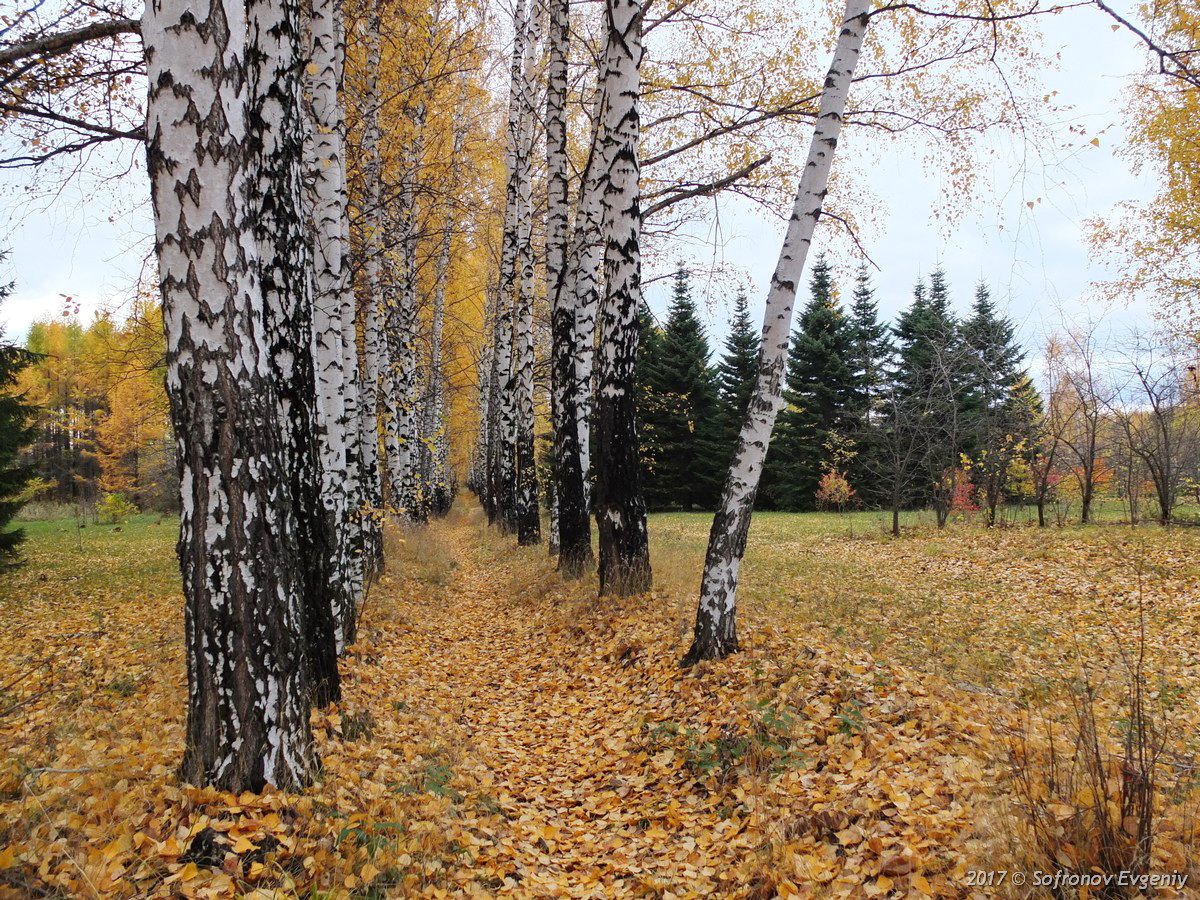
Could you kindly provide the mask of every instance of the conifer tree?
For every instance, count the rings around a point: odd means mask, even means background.
[[[854,423],[857,454],[851,462],[848,475],[861,500],[870,503],[882,501],[887,493],[871,474],[879,470],[879,460],[874,458],[880,453],[878,427],[886,401],[887,370],[894,352],[890,328],[878,319],[878,308],[867,267],[864,263],[858,270],[850,315],[852,338],[851,368],[854,387],[850,416]]]
[[[886,379],[886,370],[894,349],[888,326],[879,321],[877,303],[866,264],[859,267],[850,313],[852,340],[851,366],[856,385],[854,414],[863,427],[870,421],[872,411],[878,408]]]
[[[852,416],[856,386],[853,370],[854,333],[836,298],[830,266],[823,253],[815,262],[810,283],[811,298],[802,312],[792,338],[786,372],[787,388],[784,395],[788,405],[781,415],[779,440],[771,467],[775,478],[775,494],[780,505],[786,509],[809,510],[815,508],[815,497],[821,476],[832,468],[843,464],[843,460],[835,458],[848,452],[855,428]]]
[[[644,298],[640,305],[638,318],[639,334],[638,353],[635,368],[636,402],[636,414],[639,439],[639,456],[644,485],[655,477],[661,456],[657,425],[659,413],[659,398],[654,386],[651,373],[657,365],[662,345],[662,331]]]
[[[8,342],[0,330],[0,529],[6,529],[25,501],[18,496],[26,486],[33,473],[33,467],[18,464],[21,451],[33,439],[35,407],[28,403],[24,395],[15,392],[20,372],[33,361],[33,356],[26,350]],[[25,535],[22,528],[0,531],[0,557],[11,560]],[[12,283],[0,286],[0,305],[12,294]],[[8,254],[0,252],[0,261]]]
[[[754,385],[761,345],[761,336],[754,328],[748,311],[747,300],[744,293],[739,293],[736,299],[729,334],[725,342],[725,351],[716,369],[717,392],[720,406],[719,419],[720,431],[719,458],[724,461],[732,454]]]
[[[1023,353],[1015,340],[1015,330],[1011,322],[997,312],[985,283],[981,280],[977,285],[971,317],[962,326],[962,336],[969,353],[969,380],[967,397],[972,468],[989,524],[995,523],[997,505],[1003,500],[1012,463],[1024,452],[1034,429],[1041,406],[1032,404],[1028,395],[1029,378],[1021,368]]]
[[[680,267],[675,276],[673,298],[656,357],[647,370],[650,390],[656,401],[649,412],[648,421],[654,431],[660,455],[652,472],[647,472],[644,491],[649,508],[710,508],[715,503],[722,463],[718,461],[719,430],[716,380],[709,365],[710,349],[692,297],[686,270]]]
[[[932,273],[928,290],[922,280],[915,286],[913,303],[901,316],[894,331],[898,349],[893,374],[894,405],[899,409],[920,411],[909,425],[916,430],[922,453],[924,481],[907,501],[919,503],[933,502],[940,526],[944,525],[957,487],[959,458],[966,448],[970,404],[969,395],[970,368],[969,355],[961,336],[959,324],[950,309],[948,288],[943,270],[937,269]]]

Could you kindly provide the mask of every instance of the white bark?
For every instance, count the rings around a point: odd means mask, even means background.
[[[593,110],[593,128],[592,147],[581,183],[574,231],[568,264],[568,282],[564,289],[574,300],[577,357],[574,389],[582,472],[585,486],[589,484],[591,469],[591,423],[593,407],[593,384],[596,326],[601,290],[601,270],[604,254],[602,237],[603,219],[603,200],[601,176],[608,164],[604,157],[605,144],[601,139],[603,117],[605,113],[604,90],[598,87]]]
[[[762,352],[755,388],[740,432],[737,450],[726,480],[721,502],[711,529],[698,606],[693,646],[683,661],[686,665],[701,659],[722,657],[737,650],[735,622],[737,580],[740,562],[744,554],[752,510],[775,420],[782,405],[782,386],[793,308],[798,284],[822,208],[847,99],[869,20],[869,0],[847,0],[843,21],[819,106],[816,126],[778,262],[767,296],[762,336]]]
[[[263,297],[259,287],[259,250],[251,229],[249,126],[248,22],[244,4],[217,1],[199,11],[180,0],[150,3],[143,24],[148,78],[147,157],[155,214],[155,235],[167,346],[167,383],[181,467],[181,565],[183,576],[189,702],[183,777],[229,790],[260,790],[267,782],[289,789],[305,783],[311,747],[302,646],[303,613],[296,542]]]
[[[386,360],[381,317],[383,298],[383,227],[381,137],[379,121],[380,98],[378,76],[381,63],[380,13],[376,2],[371,8],[366,25],[368,83],[361,113],[363,117],[363,208],[364,230],[363,263],[365,290],[363,301],[363,360],[360,397],[360,472],[363,513],[377,530],[383,506],[383,477],[379,422],[379,392]]]
[[[632,594],[648,591],[652,583],[645,507],[640,488],[638,442],[634,406],[634,377],[638,338],[638,315],[641,303],[641,221],[638,149],[640,125],[639,119],[642,9],[640,0],[608,0],[608,34],[604,75],[602,196],[604,212],[605,293],[601,313],[601,331],[597,422],[600,454],[595,507],[599,537],[600,593]]]
[[[532,197],[533,163],[535,135],[537,73],[544,5],[540,0],[534,0],[528,25],[522,76],[519,139],[516,161],[517,179],[517,268],[518,276],[515,317],[516,332],[517,418],[517,513],[519,542],[526,545],[540,542],[540,522],[535,443],[534,351],[533,318],[535,275],[532,236],[534,211]]]
[[[386,339],[389,361],[385,375],[387,389],[381,399],[384,409],[384,441],[387,454],[388,504],[393,514],[408,522],[421,521],[425,507],[418,478],[419,456],[418,447],[419,435],[417,409],[418,393],[416,335],[418,325],[416,259],[419,222],[417,195],[419,173],[424,151],[425,106],[421,104],[412,110],[413,138],[404,152],[400,198],[392,212],[394,226],[385,260],[384,298]]]
[[[502,531],[514,531],[517,526],[517,476],[516,461],[518,418],[514,318],[519,279],[519,173],[518,158],[521,139],[522,82],[528,21],[524,0],[517,0],[514,10],[514,44],[510,75],[510,92],[506,139],[506,206],[493,339],[494,348],[493,367],[497,395],[493,405],[496,418],[493,477],[496,512]]]
[[[347,354],[345,318],[349,317],[353,328],[354,300],[350,282],[347,205],[341,92],[344,48],[341,41],[341,0],[313,0],[308,88],[311,99],[311,168],[314,265],[314,358],[317,386],[319,436],[323,467],[322,500],[337,526],[336,541],[330,575],[341,588],[335,596],[335,634],[339,653],[346,645],[346,622],[353,617],[353,605],[361,599],[363,577],[356,474],[352,460],[358,424],[347,412],[355,400],[357,368]]]

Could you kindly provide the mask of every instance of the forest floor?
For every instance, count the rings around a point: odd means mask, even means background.
[[[463,502],[445,522],[389,537],[389,569],[366,603],[359,640],[345,660],[343,703],[313,716],[321,767],[316,783],[302,794],[227,795],[178,783],[185,699],[181,608],[170,523],[80,528],[65,521],[31,524],[26,565],[0,581],[0,896],[514,896],[523,897],[1050,896],[1032,885],[1035,870],[1087,870],[1096,860],[1099,823],[1124,783],[1121,738],[1131,727],[1122,699],[1129,683],[1145,685],[1146,717],[1162,737],[1152,872],[1189,874],[1190,887],[1162,895],[1198,895],[1197,784],[1200,725],[1200,532],[1190,529],[919,529],[893,541],[870,516],[756,516],[743,575],[740,654],[680,671],[687,643],[708,519],[699,515],[656,515],[651,524],[657,589],[628,600],[596,600],[594,582],[563,584],[541,548],[522,549],[484,527],[478,507]],[[1098,792],[1073,762],[1080,710],[1091,707],[1109,782]],[[1029,884],[980,884],[979,871],[1024,872]],[[1051,763],[1046,734],[1058,741]]]

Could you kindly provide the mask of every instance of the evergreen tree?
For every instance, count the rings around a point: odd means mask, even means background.
[[[817,258],[810,284],[811,295],[793,334],[786,371],[785,408],[782,413],[771,467],[776,502],[785,509],[812,510],[821,476],[832,468],[845,469],[846,457],[851,451],[855,426],[852,413],[856,387],[852,366],[854,336],[851,326],[837,302],[829,264],[823,254]]]
[[[1004,499],[1012,466],[1025,452],[1033,434],[1040,411],[1040,404],[1032,404],[1028,395],[1031,385],[1027,374],[1021,367],[1024,355],[1015,340],[1015,330],[1010,320],[1000,315],[993,304],[986,284],[981,280],[977,285],[971,317],[962,326],[962,336],[970,355],[970,381],[968,394],[969,448],[976,485],[980,492],[989,525],[995,522],[997,505]]]
[[[915,285],[913,303],[901,316],[894,330],[897,352],[893,376],[896,407],[911,412],[911,427],[918,430],[923,453],[924,484],[918,478],[915,493],[906,500],[919,503],[934,502],[939,526],[944,524],[958,485],[960,456],[967,447],[971,372],[968,352],[961,335],[960,327],[949,306],[949,293],[944,274],[939,268],[932,273],[928,292],[922,280]]]
[[[6,529],[26,500],[20,496],[33,474],[33,467],[18,464],[22,449],[33,440],[36,408],[27,402],[25,396],[15,392],[20,372],[34,360],[32,354],[20,347],[9,343],[0,330],[0,558],[11,561],[24,537],[23,529]],[[0,286],[0,304],[12,294],[12,283]],[[6,254],[0,254],[1,261]]]
[[[861,500],[872,504],[883,500],[886,493],[871,474],[879,470],[879,460],[874,458],[879,455],[878,428],[882,415],[887,383],[887,370],[894,352],[890,327],[879,321],[877,305],[867,266],[863,263],[858,270],[850,317],[853,337],[851,367],[855,385],[851,413],[856,429],[857,453],[847,474]]]
[[[648,508],[711,508],[716,502],[724,460],[718,461],[720,440],[716,381],[709,365],[710,348],[692,298],[687,273],[682,268],[676,273],[672,301],[655,359],[647,367],[651,397],[647,419],[659,455],[652,469],[646,469],[645,495]]]
[[[644,298],[639,307],[639,336],[638,353],[635,364],[635,400],[636,416],[639,438],[639,456],[644,486],[653,481],[662,454],[659,439],[659,400],[651,373],[656,369],[661,353],[663,338],[662,331]],[[598,451],[595,445],[596,432],[594,428],[591,433],[593,454]]]
[[[739,293],[735,301],[734,313],[722,358],[717,367],[716,378],[720,407],[719,416],[721,432],[718,458],[722,466],[734,452],[739,431],[754,387],[761,345],[761,336],[753,326],[744,293]]]
[[[851,365],[856,384],[855,415],[864,426],[869,421],[872,411],[877,408],[887,375],[886,370],[894,349],[889,327],[878,320],[878,309],[868,270],[864,263],[858,270],[850,316],[853,340],[852,345]]]

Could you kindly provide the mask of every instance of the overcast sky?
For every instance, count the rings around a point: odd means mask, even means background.
[[[1130,78],[1143,71],[1146,58],[1137,41],[1094,10],[1086,8],[1043,20],[1047,56],[1061,51],[1061,67],[1041,74],[1046,92],[1058,90],[1057,102],[1073,108],[1054,127],[1057,156],[1050,171],[1037,164],[1022,167],[1023,146],[1005,135],[993,134],[987,140],[998,154],[988,162],[997,191],[987,195],[949,231],[933,214],[946,203],[939,171],[927,171],[918,153],[908,150],[874,155],[855,175],[866,180],[884,211],[863,234],[867,251],[879,268],[872,273],[882,317],[890,320],[911,301],[913,284],[939,264],[946,270],[956,311],[966,313],[978,279],[985,279],[1000,307],[1013,319],[1034,365],[1046,334],[1061,327],[1063,321],[1102,317],[1115,329],[1150,325],[1152,311],[1142,305],[1112,308],[1098,301],[1091,285],[1106,278],[1105,270],[1089,258],[1083,223],[1126,200],[1143,201],[1154,195],[1153,179],[1132,174],[1129,162],[1115,152],[1124,144],[1123,109]],[[698,241],[686,256],[701,271],[715,259],[739,265],[747,274],[752,313],[760,321],[766,288],[782,242],[783,226],[740,197],[720,200],[720,247]],[[719,344],[727,328],[728,285],[699,278],[697,295],[716,295],[704,310],[713,344]],[[856,261],[838,242],[830,257],[846,271],[839,279],[842,297],[849,298]],[[669,301],[669,284],[660,281],[648,290],[652,307],[662,317]],[[1067,131],[1070,125],[1085,127],[1084,138]],[[818,232],[817,249],[830,226],[828,220]],[[838,151],[853,147],[852,141],[845,141]],[[696,229],[698,239],[711,232]],[[1099,148],[1089,142],[1099,134]]]
[[[1043,73],[1046,90],[1058,90],[1058,100],[1074,108],[1056,126],[1062,155],[1052,173],[1016,164],[1024,149],[1002,135],[989,138],[998,152],[992,182],[1005,191],[986,196],[949,231],[933,215],[945,203],[939,171],[926,171],[917,150],[884,153],[857,172],[883,204],[865,236],[868,251],[880,270],[873,273],[882,315],[889,320],[910,301],[913,283],[940,263],[946,270],[957,310],[965,312],[980,277],[989,283],[995,298],[1017,324],[1022,341],[1035,353],[1046,332],[1067,320],[1101,314],[1089,301],[1092,283],[1106,274],[1089,260],[1082,223],[1126,200],[1148,200],[1154,184],[1131,173],[1128,163],[1115,153],[1122,143],[1123,91],[1144,65],[1144,55],[1130,35],[1113,32],[1108,21],[1095,10],[1080,10],[1044,20],[1047,55],[1062,51],[1061,69]],[[15,294],[0,310],[8,335],[21,337],[34,319],[62,315],[65,295],[75,299],[85,319],[101,305],[129,297],[149,248],[150,216],[144,172],[139,168],[118,185],[78,179],[55,199],[31,203],[20,175],[0,174],[0,245],[10,249],[10,257],[0,268],[0,279],[16,281]],[[712,224],[692,230],[696,240],[678,253],[701,271],[715,259],[735,266],[748,288],[753,311],[760,317],[766,284],[776,262],[783,224],[733,197],[719,201],[719,229]],[[696,282],[697,292],[710,300],[704,312],[714,346],[725,336],[729,282],[707,284],[702,275]],[[1108,313],[1117,323],[1149,322],[1149,310],[1136,306]],[[647,291],[656,313],[665,311],[669,287],[661,281]],[[1068,125],[1085,125],[1088,137],[1067,134]],[[139,156],[131,147],[123,149],[122,166]],[[842,251],[834,259],[851,269],[855,263]],[[95,170],[111,171],[117,163],[101,159]],[[844,297],[852,287],[848,274],[841,279]],[[1091,136],[1103,132],[1099,148],[1090,146]],[[1024,204],[1041,196],[1033,211]]]

